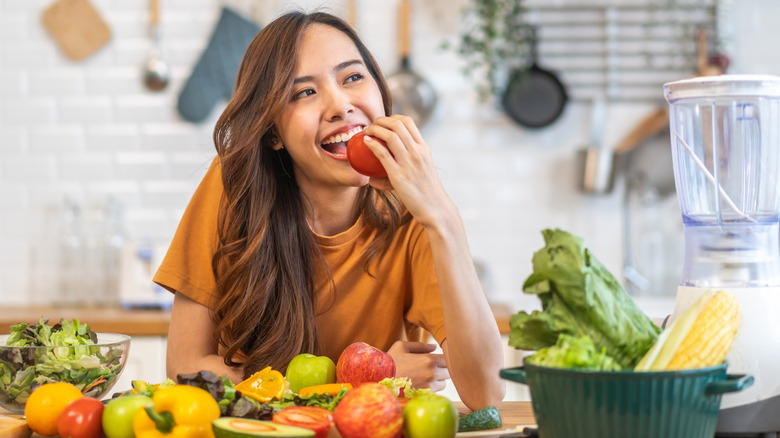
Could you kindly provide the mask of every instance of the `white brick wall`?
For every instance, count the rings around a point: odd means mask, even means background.
[[[124,204],[129,239],[169,239],[191,194],[214,153],[210,133],[224,103],[220,103],[206,122],[196,126],[181,119],[174,108],[178,93],[208,41],[223,2],[214,0],[188,1],[162,1],[163,55],[171,66],[173,80],[164,93],[149,92],[141,85],[140,70],[148,52],[146,0],[95,0],[91,1],[112,29],[113,38],[105,47],[84,61],[74,62],[64,57],[40,23],[40,13],[51,2],[0,0],[0,235],[0,301],[24,303],[48,296],[35,288],[45,286],[42,262],[36,263],[36,251],[56,251],[58,244],[47,215],[67,196],[86,206],[113,196]],[[617,196],[594,200],[576,193],[573,169],[574,150],[582,141],[582,110],[574,103],[559,123],[542,131],[528,132],[513,124],[497,108],[477,103],[470,83],[459,73],[459,58],[438,48],[455,27],[459,5],[441,1],[419,4],[414,21],[413,66],[435,84],[441,100],[433,121],[423,131],[437,158],[440,175],[463,214],[474,256],[487,264],[491,277],[490,297],[522,307],[521,284],[530,271],[530,254],[541,246],[540,229],[559,226],[585,236],[605,263],[617,270],[620,266],[620,239],[613,231],[618,227]],[[378,2],[358,1],[358,29],[388,75],[397,69],[396,2]],[[248,1],[227,2],[255,20],[266,20],[292,3],[279,0],[254,7]],[[345,2],[329,2],[330,11],[344,12]],[[306,9],[317,5],[318,1],[301,2]],[[642,115],[641,108],[634,111],[635,118]]]
[[[79,63],[66,58],[43,28],[40,17],[49,0],[0,0],[0,303],[26,303],[46,299],[52,276],[44,255],[59,247],[50,212],[67,196],[87,206],[111,196],[123,202],[129,240],[170,240],[181,214],[214,153],[210,131],[225,103],[220,103],[206,122],[195,126],[181,119],[175,109],[177,96],[209,38],[222,4],[227,3],[262,23],[295,2],[279,0],[261,2],[257,8],[248,0],[160,0],[164,57],[172,69],[172,81],[164,93],[152,93],[142,87],[140,72],[150,46],[147,35],[148,0],[91,0],[112,30],[113,38],[103,49]],[[620,193],[604,197],[586,197],[576,191],[574,152],[587,140],[588,108],[573,102],[555,125],[536,131],[524,130],[510,121],[499,109],[477,102],[471,83],[461,75],[459,57],[439,47],[456,29],[458,12],[466,0],[414,0],[412,66],[432,82],[439,93],[439,107],[424,134],[436,157],[441,178],[463,214],[474,256],[487,265],[491,278],[490,297],[520,307],[536,305],[535,299],[522,296],[521,285],[530,271],[531,254],[542,245],[540,229],[558,226],[585,237],[594,252],[615,273],[621,272]],[[357,28],[388,75],[397,69],[396,1],[359,0]],[[649,108],[643,104],[617,104],[610,106],[604,143],[611,148]],[[346,1],[330,2],[310,0],[297,3],[307,8],[322,4],[338,14],[346,10]]]

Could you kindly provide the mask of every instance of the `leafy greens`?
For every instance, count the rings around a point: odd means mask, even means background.
[[[523,284],[524,293],[537,295],[542,305],[542,311],[520,312],[511,317],[509,345],[523,350],[538,350],[558,344],[561,334],[577,338],[588,337],[594,346],[595,361],[592,367],[598,369],[607,358],[598,358],[601,351],[621,368],[633,368],[654,343],[661,330],[638,307],[622,286],[585,246],[582,239],[562,230],[542,230],[545,247],[533,254],[533,272]],[[562,366],[582,365],[575,355],[567,359],[564,355],[555,360]]]
[[[562,333],[558,338],[556,344],[539,350],[527,359],[532,363],[541,366],[555,367],[576,368],[604,371],[615,371],[622,369],[611,356],[606,355],[605,349],[597,350],[590,337],[586,336],[580,337],[573,337]]]

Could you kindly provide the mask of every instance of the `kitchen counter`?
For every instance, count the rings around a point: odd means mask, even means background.
[[[530,402],[520,401],[513,401],[511,402],[503,402],[498,406],[501,416],[503,425],[500,429],[495,429],[496,433],[505,431],[508,429],[517,429],[517,431],[522,431],[523,427],[536,424]],[[23,421],[19,421],[20,416],[4,417],[7,412],[0,408],[0,428],[4,420],[9,427],[6,431],[8,435],[17,438],[29,436],[29,429],[24,425]],[[456,403],[459,412],[462,416],[470,411],[461,403]],[[464,433],[463,436],[478,436],[477,432]],[[329,437],[337,437],[340,435],[334,430]],[[9,429],[13,424],[14,430]],[[37,434],[33,437],[40,437]]]
[[[68,307],[46,306],[29,306],[25,307],[0,307],[0,334],[7,334],[11,325],[23,322],[36,322],[42,317],[48,318],[51,324],[63,318],[69,319],[76,318],[89,324],[94,331],[126,334],[132,336],[167,336],[170,312],[166,310],[127,310],[120,307]],[[512,314],[508,306],[501,304],[491,304],[492,309],[500,332],[503,336],[509,333],[509,320]]]
[[[0,334],[8,334],[10,326],[22,322],[34,323],[42,317],[49,319],[49,324],[54,324],[63,318],[68,319],[75,318],[90,325],[93,331],[126,334],[132,336],[167,336],[170,317],[170,312],[166,310],[126,310],[120,307],[69,307],[47,306],[30,306],[26,307],[0,307]]]

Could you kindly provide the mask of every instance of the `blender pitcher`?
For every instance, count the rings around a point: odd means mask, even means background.
[[[742,323],[728,358],[730,373],[753,374],[756,384],[742,393],[723,396],[717,431],[725,433],[766,433],[780,431],[780,337],[780,177],[780,76],[724,75],[689,79],[665,84],[664,93],[670,109],[670,126],[675,183],[684,226],[685,256],[672,320],[686,309],[704,292],[715,289],[728,291],[736,297],[742,310]]]

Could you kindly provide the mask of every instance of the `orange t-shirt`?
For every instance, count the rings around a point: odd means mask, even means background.
[[[326,274],[315,280],[315,310],[318,334],[318,355],[327,355],[336,362],[342,350],[353,342],[362,341],[385,351],[398,339],[420,339],[420,328],[432,334],[440,345],[445,337],[440,294],[428,237],[423,228],[416,220],[412,219],[398,229],[388,248],[376,257],[369,267],[372,277],[365,270],[365,259],[361,256],[378,232],[359,219],[351,228],[335,236],[315,235],[331,272],[335,293]],[[215,285],[211,262],[217,243],[217,218],[220,199],[223,193],[220,167],[216,158],[193,196],[183,216],[170,247],[154,278],[155,282],[170,291],[177,291],[210,308]]]

